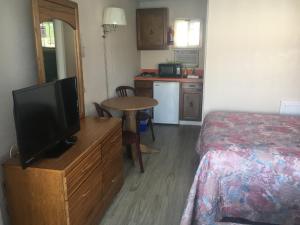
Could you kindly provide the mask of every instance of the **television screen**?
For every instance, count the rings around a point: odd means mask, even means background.
[[[60,80],[15,91],[13,91],[15,124],[16,128],[19,152],[22,165],[24,167],[28,166],[32,161],[41,156],[42,153],[51,151],[62,141],[71,136],[79,130],[80,126],[79,117],[79,113],[77,97],[76,78],[69,78]]]

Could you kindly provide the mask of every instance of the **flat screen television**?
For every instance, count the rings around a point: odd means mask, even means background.
[[[25,168],[37,159],[43,156],[49,156],[54,157],[58,156],[67,149],[75,140],[75,138],[71,138],[80,128],[80,120],[78,104],[77,88],[76,77],[59,80],[14,91],[13,92],[15,125],[16,129],[18,146],[22,166]]]

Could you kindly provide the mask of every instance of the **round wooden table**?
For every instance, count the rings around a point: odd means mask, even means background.
[[[107,108],[121,111],[125,112],[127,119],[127,129],[131,131],[136,132],[136,112],[139,110],[143,110],[152,108],[157,105],[158,105],[158,101],[152,98],[146,97],[133,96],[130,96],[126,97],[118,97],[106,100],[102,102],[102,105]],[[142,144],[141,145],[141,149],[142,153],[149,153],[160,152],[158,151]],[[134,158],[135,160],[135,151],[131,151]]]

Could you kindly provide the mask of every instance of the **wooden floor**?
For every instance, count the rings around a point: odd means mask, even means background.
[[[194,150],[200,127],[196,126],[155,125],[156,142],[152,142],[150,132],[142,135],[142,143],[160,149],[160,153],[148,155],[143,155],[145,170],[145,174],[140,174],[138,167],[133,167],[130,161],[126,159],[126,168],[125,183],[122,189],[105,215],[100,225],[179,225],[184,206],[198,163],[198,157]]]

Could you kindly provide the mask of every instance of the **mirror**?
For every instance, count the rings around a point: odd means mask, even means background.
[[[36,56],[38,68],[38,82],[42,83],[54,81],[60,79],[77,76],[77,84],[79,105],[80,117],[84,118],[84,100],[83,81],[81,55],[78,9],[77,3],[67,0],[32,0],[32,7],[36,49]]]
[[[46,82],[50,82],[55,80],[67,78],[76,76],[75,43],[75,32],[71,26],[65,22],[60,20],[55,19],[51,21],[42,22],[40,25],[41,35],[41,41],[43,53],[44,62],[45,78]]]

